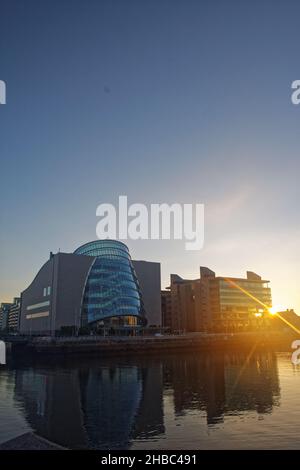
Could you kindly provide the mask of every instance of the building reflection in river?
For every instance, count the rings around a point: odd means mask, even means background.
[[[224,355],[218,354],[214,355],[206,354],[170,359],[166,362],[164,371],[165,385],[173,390],[175,414],[180,415],[189,410],[196,409],[206,411],[208,424],[213,424],[223,420],[225,414],[236,414],[243,411],[255,410],[259,413],[266,413],[271,412],[273,406],[278,405],[279,393],[279,385],[276,356],[271,353],[254,353],[250,357],[245,354],[228,354]]]
[[[115,358],[96,360],[86,359],[60,366],[38,366],[16,370],[16,399],[23,402],[27,421],[38,434],[69,448],[80,448],[125,449],[130,447],[132,440],[151,438],[164,435],[164,414],[163,401],[164,391],[172,391],[174,411],[175,415],[183,415],[191,410],[198,410],[206,413],[208,426],[223,421],[225,414],[237,414],[250,410],[260,413],[270,413],[279,400],[279,384],[276,357],[271,352],[253,353],[250,358],[245,354],[223,354],[200,353],[168,355],[162,358]]]

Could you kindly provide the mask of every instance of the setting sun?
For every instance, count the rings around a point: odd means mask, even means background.
[[[277,313],[282,312],[286,310],[286,307],[285,307],[281,305],[276,305],[272,306],[272,307],[268,309],[270,314],[272,315],[276,315]]]

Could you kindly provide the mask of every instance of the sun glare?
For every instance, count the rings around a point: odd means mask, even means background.
[[[275,305],[270,308],[269,307],[269,312],[271,315],[275,315],[280,312],[282,312],[286,310],[286,307],[285,307],[281,305]]]

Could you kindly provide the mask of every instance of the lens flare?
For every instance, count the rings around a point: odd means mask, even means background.
[[[270,314],[273,315],[275,315],[279,313],[280,312],[286,311],[286,307],[285,307],[281,305],[275,305],[273,306],[268,309]]]
[[[259,304],[263,306],[265,310],[267,310],[271,315],[275,315],[276,313],[276,318],[278,318],[284,322],[288,326],[299,334],[300,334],[300,330],[280,314],[280,312],[283,312],[287,310],[287,308],[282,306],[283,305],[276,305],[271,307],[267,305],[258,299],[245,289],[244,289],[232,280],[233,279],[228,278],[224,278],[231,286],[236,288],[243,292],[246,295],[254,300]]]

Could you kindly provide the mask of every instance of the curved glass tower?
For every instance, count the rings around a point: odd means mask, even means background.
[[[94,241],[81,246],[74,253],[80,255],[91,256],[95,258],[87,278],[84,290],[82,304],[82,325],[89,325],[132,326],[145,324],[145,312],[141,293],[137,277],[135,273],[127,246],[121,242],[107,239]]]

